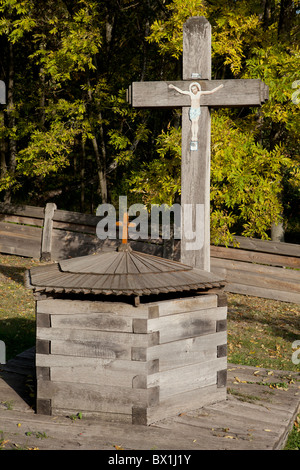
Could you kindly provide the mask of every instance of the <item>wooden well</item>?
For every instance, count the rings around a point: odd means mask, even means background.
[[[28,275],[28,284],[34,291],[36,302],[37,335],[36,339],[37,413],[52,415],[69,415],[81,412],[85,416],[97,416],[105,420],[147,425],[164,418],[222,400],[226,400],[227,356],[227,304],[222,282],[213,275],[175,262],[123,248],[123,251],[114,251],[68,260],[55,264],[31,269]]]

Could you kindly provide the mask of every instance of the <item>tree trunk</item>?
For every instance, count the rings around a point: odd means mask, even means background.
[[[80,184],[81,188],[80,193],[80,211],[83,212],[84,212],[85,195],[85,185],[84,183],[85,167],[86,154],[85,149],[85,142],[82,138],[82,148],[81,157],[80,176]]]
[[[101,194],[102,203],[106,203],[107,201],[107,183],[106,179],[105,162],[105,155],[101,154],[104,158],[102,160],[101,155],[99,149],[98,142],[96,138],[97,137],[93,137],[92,142],[95,155],[97,164],[97,171],[99,182],[100,196]],[[103,142],[102,149],[106,150],[105,149],[104,143]],[[100,128],[102,127],[101,125]]]
[[[104,140],[104,131],[102,121],[102,115],[100,110],[99,115],[99,120],[100,122],[99,127],[101,143],[101,148],[102,156],[99,150],[98,142],[95,136],[91,139],[96,159],[97,167],[97,171],[99,183],[99,191],[102,199],[102,203],[107,203],[107,189],[106,166],[106,148]],[[90,82],[89,77],[87,77],[88,93],[89,102],[92,103],[92,95]]]
[[[281,0],[280,5],[280,9],[278,25],[278,38],[280,35],[280,37],[288,39],[290,38],[290,33],[292,25],[292,22],[294,10],[294,1],[292,0]]]
[[[9,165],[8,163],[10,173],[13,174],[15,173],[16,165],[16,154],[17,152],[16,141],[14,137],[15,120],[14,111],[14,95],[13,91],[14,87],[14,54],[13,47],[12,43],[9,43],[9,62],[8,81],[7,102],[7,106],[8,126],[12,135],[10,135],[9,140]]]

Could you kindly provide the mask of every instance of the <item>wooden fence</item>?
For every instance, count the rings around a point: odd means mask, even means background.
[[[267,241],[240,237],[236,237],[239,244],[239,248],[227,248],[219,246],[211,246],[211,270],[215,273],[220,275],[228,282],[225,289],[229,292],[236,293],[289,302],[300,303],[300,245]]]
[[[71,257],[82,256],[92,253],[106,245],[114,245],[118,242],[112,240],[108,241],[99,240],[96,235],[96,226],[102,217],[74,212],[65,211],[57,209],[55,204],[49,203],[45,208],[29,206],[21,206],[0,204],[0,252],[54,261]],[[211,271],[222,276],[227,281],[226,290],[233,293],[238,293],[289,302],[300,303],[300,245],[274,242],[238,237],[239,248],[227,248],[219,246],[211,246]],[[131,241],[131,246],[138,251],[143,251],[167,258],[179,259],[180,244],[167,240]]]
[[[0,252],[45,260],[51,260],[55,261],[72,257],[88,255],[100,249],[105,245],[117,245],[115,240],[102,241],[96,235],[96,226],[103,217],[56,209],[56,204],[48,203],[45,208],[30,206],[19,206],[0,203]],[[172,242],[159,240],[148,241],[131,241],[131,246],[138,251],[145,251],[158,256],[171,257],[173,252]]]

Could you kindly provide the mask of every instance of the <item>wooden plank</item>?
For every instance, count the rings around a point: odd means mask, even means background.
[[[71,408],[75,410],[84,412],[85,410],[96,411],[125,412],[131,413],[132,406],[148,406],[151,402],[155,401],[155,394],[156,390],[152,389],[134,389],[130,388],[105,385],[100,386],[93,384],[69,383],[62,383],[50,381],[40,381],[38,384],[38,395],[40,399],[51,399],[53,408]]]
[[[270,299],[298,304],[300,304],[300,294],[294,292],[282,291],[270,288],[248,285],[237,283],[230,283],[226,285],[225,290],[228,292],[241,294]]]
[[[203,91],[210,91],[222,84],[225,86],[215,94],[205,95],[201,96],[201,106],[208,106],[213,108],[228,107],[260,106],[265,102],[264,89],[263,83],[257,79],[214,80],[206,79],[208,80],[196,79]],[[139,108],[153,107],[158,108],[190,107],[190,100],[189,96],[181,94],[169,88],[170,83],[181,89],[188,91],[191,83],[196,81],[191,79],[190,71],[191,65],[186,75],[188,77],[182,81],[172,81],[134,82],[132,85],[132,106]],[[195,54],[194,59],[199,58],[199,54]],[[196,64],[193,70],[199,70]],[[206,50],[202,45],[201,50]],[[205,72],[201,72],[203,77]],[[190,63],[194,65],[192,60]]]
[[[6,104],[6,87],[5,82],[1,80],[0,83],[0,104]]]
[[[195,74],[200,74],[201,79],[211,79],[211,26],[208,20],[204,17],[192,17],[187,19],[183,26],[183,56],[182,60],[183,64],[183,80],[188,80],[195,79]]]
[[[211,118],[208,106],[202,106],[198,123],[197,150],[191,150],[192,133],[188,107],[182,108],[182,148],[181,171],[181,196],[182,218],[181,262],[185,264],[205,270],[210,272],[210,152]],[[211,25],[204,17],[197,18],[186,21],[183,31],[183,80],[190,80],[196,74],[200,74],[201,78],[207,80],[211,80]],[[194,245],[189,238],[189,232],[194,232],[195,236]],[[191,207],[192,215],[187,212]],[[191,228],[185,225],[190,222]],[[173,95],[174,91],[169,89]]]
[[[53,228],[55,229],[59,229],[68,231],[73,232],[88,233],[94,235],[96,235],[96,226],[85,225],[83,224],[76,224],[67,222],[63,222],[53,221]]]
[[[160,399],[161,401],[175,395],[181,394],[196,389],[200,389],[217,383],[217,371],[222,370],[227,368],[227,358],[224,357],[211,360],[207,362],[199,363],[164,371],[149,375],[147,378],[147,387],[152,387],[159,386],[160,394]]]
[[[264,240],[236,236],[235,237],[241,248],[250,250],[254,251],[258,251],[277,254],[290,256],[295,257],[300,257],[300,244],[292,244],[279,242],[275,242]]]
[[[227,334],[226,330],[221,332],[209,334],[194,338],[189,338],[181,340],[162,344],[148,348],[147,353],[147,361],[158,359],[159,357],[159,370],[161,371],[168,370],[186,365],[208,361],[217,357],[217,346],[222,345],[227,343]]]
[[[82,356],[86,350],[91,354],[95,354],[95,357],[121,357],[131,358],[131,347],[146,347],[158,344],[158,337],[155,332],[147,335],[141,334],[133,334],[114,332],[108,332],[88,330],[79,330],[66,328],[62,329],[58,328],[47,328],[37,327],[37,333],[36,335],[38,340],[47,340],[51,341],[51,353],[56,354],[68,354],[72,355],[71,350],[74,349],[74,354],[80,355],[82,349]]]
[[[76,365],[69,367],[56,366],[50,368],[50,380],[62,383],[66,382],[71,383],[93,384],[101,386],[105,384],[110,386],[131,388],[134,377],[137,375],[137,371],[132,370],[130,374],[128,371],[120,371],[110,370],[99,363],[95,365],[86,365],[82,366]]]
[[[55,210],[57,209],[56,204],[52,203],[48,203],[45,208],[44,223],[42,238],[41,257],[41,261],[51,261],[52,241],[53,218]]]
[[[87,313],[83,315],[81,313],[75,314],[63,314],[51,315],[51,326],[55,328],[69,328],[83,330],[89,329],[94,330],[109,331],[132,332],[132,318],[118,315],[119,314],[107,314],[102,312],[100,313]]]
[[[300,271],[295,269],[286,269],[282,267],[276,267],[257,264],[253,264],[245,262],[235,261],[227,259],[212,259],[212,271],[220,269],[225,269],[229,271],[247,272],[260,274],[264,274],[268,278],[277,278],[281,280],[289,280],[293,281],[300,282]]]
[[[131,374],[135,373],[140,375],[150,373],[153,367],[153,361],[147,361],[147,362],[118,359],[111,360],[111,358],[106,359],[97,357],[90,357],[70,356],[55,354],[50,354],[46,355],[37,353],[35,356],[36,366],[40,367],[57,368],[69,368],[74,370],[78,367],[101,367],[108,371],[114,372],[116,376],[125,372]]]
[[[88,234],[78,233],[62,230],[57,229],[53,229],[52,234],[52,252],[51,256],[53,260],[58,260],[65,259],[70,257],[74,257],[83,256],[94,253],[97,249],[101,249],[103,245],[103,240],[99,240],[96,236]]]
[[[85,214],[78,212],[67,211],[58,209],[55,212],[53,219],[54,222],[63,222],[72,224],[77,225],[82,225],[87,226],[96,227],[97,223],[103,218],[101,216],[97,216],[92,214]]]
[[[134,321],[134,328],[139,332],[150,333],[155,331],[159,331],[160,339],[160,344],[178,340],[189,337],[199,336],[216,332],[216,321],[226,319],[227,315],[227,307],[220,307],[218,308],[181,313],[172,315],[171,317],[167,316],[148,320],[141,320],[142,323],[138,323],[138,319]]]
[[[150,310],[154,306],[158,307],[158,316],[165,316],[188,311],[199,310],[203,309],[214,308],[218,306],[218,300],[217,295],[213,294],[209,294],[205,295],[202,295],[185,298],[178,298],[173,300],[161,302],[153,302],[147,305]]]
[[[298,293],[300,292],[300,279],[290,278],[284,279],[284,272],[281,278],[269,275],[265,272],[252,272],[244,270],[238,270],[225,268],[226,274],[226,282],[231,283],[236,283],[254,286],[270,288],[288,292],[293,293],[293,292]],[[215,273],[224,273],[224,269],[215,267],[214,270]]]
[[[109,302],[109,296],[107,302],[80,300],[52,299],[38,300],[36,306],[37,314],[44,313],[59,315],[87,314],[92,313],[106,314],[123,315],[136,318],[137,316],[143,318],[148,318],[148,304],[141,304],[137,311],[137,309],[128,303],[122,302]]]
[[[161,417],[172,417],[192,410],[201,408],[211,403],[223,402],[226,398],[226,388],[218,388],[214,383],[213,385],[187,392],[183,394],[179,394],[160,401],[160,403],[156,406],[145,410],[145,417],[143,422],[134,421],[134,424],[145,424],[149,425],[160,421],[159,426],[163,426],[163,422],[161,422]]]
[[[44,208],[42,207],[31,206],[25,205],[16,205],[12,204],[0,203],[0,213],[4,214],[8,214],[25,217],[31,217],[40,219],[44,219]]]
[[[41,239],[42,232],[41,228],[7,223],[0,222],[0,252],[36,258],[39,258],[40,253]]]
[[[30,217],[26,217],[18,216],[7,214],[0,214],[0,221],[3,222],[8,222],[23,225],[30,225],[35,226],[42,227],[44,222],[43,219]]]
[[[263,264],[276,266],[280,266],[296,268],[300,267],[299,259],[297,257],[293,257],[285,255],[278,255],[270,253],[261,252],[244,250],[240,248],[228,248],[216,246],[211,246],[211,258],[218,258],[236,260],[244,261]]]

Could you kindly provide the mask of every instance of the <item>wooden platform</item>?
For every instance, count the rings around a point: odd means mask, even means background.
[[[29,350],[0,367],[0,447],[10,449],[71,450],[108,450],[113,452],[124,449],[129,451],[150,450],[157,452],[161,450],[269,450],[282,449],[299,408],[300,400],[300,374],[295,372],[276,371],[238,365],[228,365],[228,400],[185,413],[160,421],[148,426],[101,422],[95,419],[48,416],[37,415],[31,406],[34,401],[32,396],[34,380],[34,350]]]

